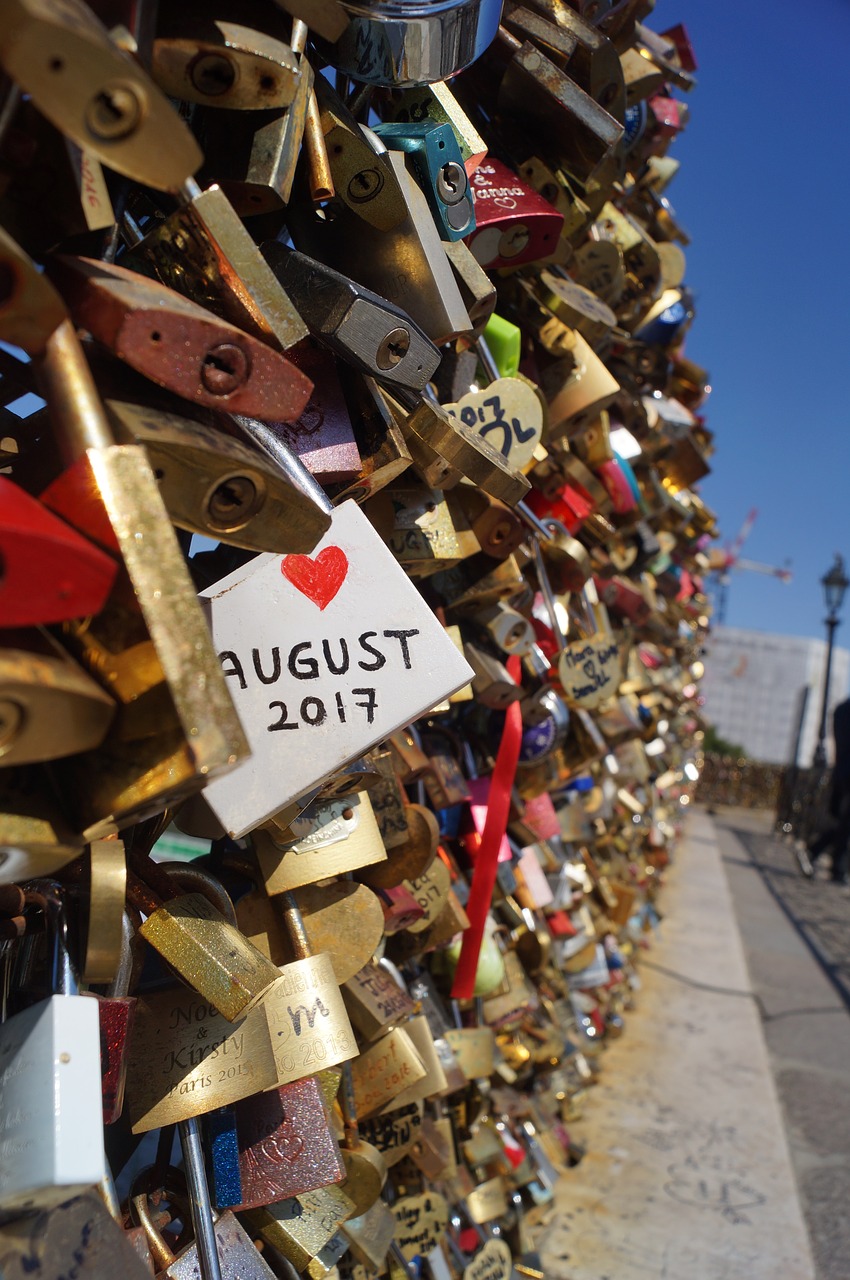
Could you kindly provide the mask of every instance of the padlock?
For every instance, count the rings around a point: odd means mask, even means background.
[[[433,813],[424,806],[411,804],[405,807],[406,833],[405,841],[397,843],[387,853],[386,859],[358,870],[358,878],[373,889],[386,890],[402,885],[405,880],[414,879],[426,872],[435,858],[439,839],[439,825]]]
[[[493,314],[497,301],[496,289],[465,242],[460,240],[455,242],[443,241],[443,247],[450,264],[471,324],[470,339],[475,340],[481,337]],[[444,355],[440,373],[447,362],[449,355]],[[444,398],[453,400],[456,396],[450,391]],[[438,396],[442,397],[438,386]]]
[[[489,606],[473,616],[475,623],[486,631],[491,642],[506,655],[518,654],[522,656],[530,651],[535,642],[535,634],[531,622],[520,613],[501,602]]]
[[[531,127],[540,133],[543,156],[550,155],[581,181],[587,182],[612,155],[623,134],[623,125],[528,40],[522,43],[502,27],[499,37],[513,54],[498,89],[498,108],[501,115],[509,118],[513,129]]]
[[[5,1081],[2,1103],[2,1128],[7,1146],[16,1148],[15,1160],[5,1159],[0,1170],[0,1205],[5,1211],[49,1208],[84,1192],[106,1174],[102,1132],[100,1080],[100,1036],[96,1003],[80,995],[69,949],[68,922],[62,887],[50,880],[31,880],[28,890],[40,900],[49,938],[49,984],[58,993],[20,1010],[0,1025],[0,1070]],[[33,1090],[52,1099],[51,1112],[35,1124],[32,1103]]]
[[[476,169],[470,184],[475,210],[476,231],[469,238],[469,247],[477,262],[486,269],[517,267],[549,256],[555,251],[563,224],[563,216],[503,163],[490,157]]]
[[[204,25],[206,14],[199,7],[185,6],[178,12],[163,12],[152,47],[151,75],[160,88],[171,97],[229,110],[256,110],[289,106],[295,95],[299,78],[299,64],[288,44],[266,32],[219,19]]]
[[[389,850],[405,842],[407,838],[407,821],[405,815],[406,798],[399,775],[395,770],[392,753],[388,750],[372,752],[372,757],[376,762],[381,774],[379,781],[370,789],[370,799],[378,826],[380,837],[385,849]]]
[[[2,526],[0,530],[0,553],[3,563],[3,573],[0,579],[0,627],[26,627],[60,622],[98,612],[103,608],[117,572],[116,563],[94,544],[58,518],[10,479],[0,474],[0,499],[2,503]]]
[[[321,129],[336,197],[362,222],[382,231],[389,231],[399,226],[407,216],[403,183],[390,163],[385,146],[378,142],[374,134],[363,127],[324,77],[317,82],[317,96]]]
[[[453,242],[473,232],[475,224],[473,204],[461,150],[451,126],[431,121],[410,122],[403,123],[384,123],[376,126],[375,132],[390,149],[402,151],[410,157],[409,163],[426,196],[442,239]]]
[[[322,505],[258,453],[231,436],[170,412],[112,399],[106,401],[107,412],[118,442],[143,444],[154,471],[166,507],[173,522],[180,528],[251,550],[309,552],[331,523]]]
[[[576,331],[570,331],[569,337],[570,355],[550,365],[542,373],[541,386],[547,399],[553,438],[578,429],[586,422],[595,418],[612,403],[620,390],[619,384],[583,337]]]
[[[346,399],[361,459],[360,473],[351,483],[332,491],[336,504],[349,498],[361,503],[393,481],[411,465],[412,458],[403,436],[382,398],[377,384],[374,380],[362,377],[352,369],[340,370]]]
[[[42,113],[81,147],[90,150],[112,169],[158,190],[175,191],[196,172],[203,158],[194,137],[141,66],[117,45],[83,0],[69,0],[61,9],[45,8],[31,0],[18,0],[8,8],[0,51],[0,62],[9,76],[31,95]],[[162,147],[162,137],[170,138],[167,150]]]
[[[130,1242],[129,1235],[111,1215],[100,1196],[95,1191],[88,1191],[58,1205],[0,1227],[0,1255],[3,1259],[3,1275],[10,1280],[21,1280],[34,1274],[64,1274],[70,1257],[81,1275],[94,1276],[116,1274],[116,1267],[127,1280],[149,1280],[152,1274]]]
[[[449,1206],[445,1198],[435,1191],[427,1191],[417,1196],[406,1196],[398,1199],[392,1207],[396,1223],[395,1242],[406,1260],[411,1263],[416,1256],[427,1256],[437,1247],[447,1227],[449,1218]]]
[[[237,425],[277,462],[281,459],[281,446],[295,455],[308,471],[314,482],[333,490],[340,484],[348,484],[361,474],[363,463],[355,436],[354,424],[343,393],[338,362],[332,354],[311,336],[287,351],[287,356],[315,385],[306,407],[298,418],[290,422],[259,423],[234,415]]]
[[[524,469],[531,460],[547,425],[545,418],[545,402],[534,384],[520,376],[501,377],[483,337],[477,341],[476,349],[487,371],[490,385],[468,391],[458,402],[444,406],[448,411],[497,447],[510,465],[517,469]]]
[[[298,1271],[304,1272],[310,1263],[330,1241],[353,1210],[352,1202],[338,1186],[328,1186],[249,1211],[245,1215],[245,1220],[253,1232],[275,1249]]]
[[[50,274],[67,303],[75,322],[122,360],[151,380],[187,399],[209,408],[268,419],[297,417],[306,405],[313,385],[294,365],[264,342],[227,323],[172,290],[114,264],[61,255],[51,260]]]
[[[307,323],[313,335],[362,372],[380,380],[421,391],[439,364],[439,353],[422,330],[403,311],[321,263],[276,241],[268,241],[262,247],[263,256]]]
[[[410,477],[384,488],[378,496],[367,503],[365,509],[367,515],[408,574],[414,578],[423,578],[450,567],[481,549],[461,510],[454,516],[442,492]]]
[[[424,1104],[420,1102],[414,1102],[400,1108],[371,1117],[367,1120],[359,1123],[360,1132],[380,1153],[389,1169],[400,1161],[414,1148],[422,1128]]]
[[[396,1101],[409,1088],[426,1078],[427,1070],[408,1032],[399,1026],[376,1041],[351,1063],[353,1095],[357,1114],[367,1117],[375,1112],[392,1109],[401,1103]]]
[[[371,960],[343,984],[343,997],[354,1028],[367,1040],[371,1040],[396,1024],[402,1022],[413,1013],[414,1007],[408,994],[385,968]]]
[[[412,1044],[424,1070],[424,1076],[410,1080],[406,1084],[394,1097],[392,1101],[385,1101],[382,1110],[394,1109],[415,1101],[423,1100],[433,1095],[441,1095],[447,1091],[447,1080],[442,1064],[441,1056],[427,1020],[423,1015],[419,1014],[408,1020],[403,1029],[408,1040]],[[387,1041],[391,1038],[385,1036],[382,1041]]]
[[[471,325],[424,194],[406,171],[402,153],[373,151],[369,167],[359,169],[359,175],[366,175],[362,198],[357,188],[348,205],[340,204],[332,219],[318,218],[304,182],[296,178],[286,222],[296,247],[350,277],[411,316],[432,342],[438,346],[471,330]],[[377,165],[388,163],[392,179],[403,197],[403,218],[384,231],[368,222],[357,203],[371,202],[387,185]]]
[[[489,495],[514,505],[527,491],[530,484],[505,456],[475,426],[471,426],[460,417],[455,418],[438,404],[419,400],[395,388],[396,396],[384,394],[385,400],[402,431],[414,461],[428,483],[440,488],[448,488],[463,477],[475,483]]]
[[[415,901],[422,909],[422,916],[415,922],[407,926],[408,931],[415,933],[424,931],[432,926],[446,905],[451,887],[451,876],[448,868],[442,858],[437,856],[422,874],[414,878],[402,881],[401,887],[408,890]]]
[[[278,350],[286,350],[307,336],[306,326],[259,253],[250,234],[219,185],[213,184],[205,190],[189,187],[179,208],[163,220],[156,223],[123,259],[127,265],[154,272],[165,285],[205,307],[241,329],[269,343]]]
[[[273,818],[265,829],[256,829],[251,836],[265,884],[266,894],[273,895],[334,875],[339,875],[385,861],[386,855],[377,826],[369,795],[366,791],[330,800],[317,799],[283,830]]]
[[[187,983],[231,1022],[250,1009],[280,976],[279,969],[261,952],[200,893],[177,895],[151,911],[140,929],[140,935],[155,948]]]
[[[0,764],[7,767],[54,759],[97,748],[105,737],[116,711],[115,702],[62,648],[46,631],[2,631],[3,642],[0,646]]]
[[[315,1078],[309,1077],[274,1090],[254,1095],[205,1117],[205,1131],[208,1135],[213,1167],[214,1197],[217,1207],[243,1210],[258,1207],[342,1181],[345,1171],[336,1139],[331,1131],[320,1088]]]
[[[499,710],[505,709],[511,702],[520,701],[523,695],[521,687],[512,679],[503,663],[486,651],[468,642],[464,647],[464,652],[474,672],[472,684],[476,698],[486,706]]]
[[[497,29],[501,5],[490,0],[451,0],[436,14],[416,4],[401,3],[388,10],[382,4],[370,3],[358,7],[343,4],[351,19],[344,32],[326,52],[331,63],[356,80],[395,87],[419,86],[447,79],[475,60],[492,41]]]
[[[384,914],[384,934],[389,938],[407,930],[420,919],[424,913],[422,908],[405,885],[401,884],[395,886],[379,889],[378,894],[382,902]]]
[[[235,115],[226,114],[210,105],[195,107],[194,125],[205,156],[204,174],[213,175],[237,213],[242,217],[273,213],[283,209],[290,198],[315,83],[312,67],[301,57],[293,98],[287,105],[239,112]]]
[[[547,0],[531,0],[530,8],[537,11],[535,15],[517,4],[510,4],[504,20],[509,29],[534,41],[587,93],[618,121],[623,123],[626,107],[623,73],[614,44],[594,25],[584,19],[579,13]]]
[[[540,272],[540,301],[563,324],[577,330],[594,349],[598,349],[616,325],[616,317],[613,311],[591,291],[555,269]]]
[[[384,924],[381,900],[365,886],[343,879],[330,884],[306,885],[293,891],[312,951],[326,953],[330,956],[338,983],[343,986],[379,948]],[[237,922],[247,937],[276,964],[284,965],[296,957],[279,901],[256,891],[241,898],[237,908]]]

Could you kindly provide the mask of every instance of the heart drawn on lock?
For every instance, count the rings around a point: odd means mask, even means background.
[[[337,595],[347,575],[349,562],[345,552],[337,545],[326,546],[315,558],[305,555],[288,555],[281,561],[281,573],[295,588],[323,610]]]

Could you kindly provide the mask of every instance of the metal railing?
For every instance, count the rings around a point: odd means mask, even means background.
[[[719,805],[771,809],[776,807],[783,773],[783,766],[762,763],[742,758],[738,759],[706,753],[695,797],[698,802],[714,806]]]
[[[790,766],[784,770],[776,805],[776,827],[786,834],[807,842],[828,825],[831,776],[831,769],[826,766],[814,766],[805,768]]]

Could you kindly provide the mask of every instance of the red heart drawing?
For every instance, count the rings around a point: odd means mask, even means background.
[[[314,558],[304,555],[288,555],[281,562],[281,574],[299,591],[315,603],[322,610],[332,601],[340,589],[346,577],[349,563],[346,554],[340,547],[333,545],[325,548]]]

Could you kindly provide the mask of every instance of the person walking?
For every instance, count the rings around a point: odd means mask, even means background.
[[[832,825],[807,846],[811,867],[803,872],[813,877],[815,861],[827,850],[831,850],[832,862],[831,879],[836,883],[847,885],[850,881],[848,874],[848,861],[850,857],[850,697],[836,706],[833,716],[833,735],[835,747],[835,759],[832,775],[829,808]]]

